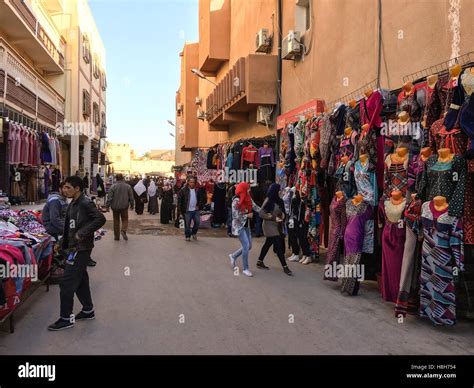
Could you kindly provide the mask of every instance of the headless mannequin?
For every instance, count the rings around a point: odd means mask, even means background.
[[[459,77],[462,70],[462,69],[461,65],[457,64],[454,64],[449,70],[450,75],[452,80],[457,80]]]
[[[368,155],[366,154],[361,154],[360,156],[359,154],[359,159],[362,165],[365,166],[367,164],[368,160]]]
[[[352,200],[352,203],[357,206],[361,204],[362,203],[364,198],[363,197],[361,194],[358,194],[354,196]]]
[[[340,201],[343,197],[344,199],[344,193],[341,191],[337,191],[335,194],[337,201]]]
[[[371,89],[368,90],[364,92],[366,93],[364,93],[366,97],[367,98],[368,98],[373,94],[373,90]]]
[[[410,116],[408,112],[404,111],[403,111],[398,114],[398,122],[400,125],[404,125],[407,124],[410,120]]]
[[[432,149],[429,147],[425,147],[421,149],[420,156],[421,160],[424,162],[430,157],[432,153]]]
[[[349,159],[349,157],[347,156],[343,156],[341,159],[342,166],[343,164],[344,166],[348,163]]]
[[[413,83],[410,80],[403,85],[403,88],[405,95],[409,95],[413,93],[414,89]]]
[[[350,138],[352,134],[353,130],[351,127],[347,127],[347,129],[346,127],[344,131],[345,137],[346,138]]]
[[[448,162],[452,160],[454,156],[454,155],[449,148],[443,148],[438,150],[438,161],[441,162]]]
[[[404,198],[401,191],[397,190],[395,190],[391,192],[391,195],[390,200],[393,205],[400,205],[404,200]]]
[[[443,211],[447,209],[449,205],[445,197],[441,196],[435,196],[433,200],[434,206],[437,211]]]
[[[400,147],[398,148],[397,148],[395,153],[391,154],[391,161],[395,163],[403,163],[407,160],[408,156],[408,148],[404,147]]]
[[[434,74],[427,77],[427,82],[428,86],[430,89],[434,89],[439,78],[437,74]]]
[[[350,108],[354,109],[355,108],[357,104],[356,100],[351,100],[349,103]]]
[[[362,128],[361,135],[362,138],[366,136],[369,130],[369,124],[365,124],[360,128]]]

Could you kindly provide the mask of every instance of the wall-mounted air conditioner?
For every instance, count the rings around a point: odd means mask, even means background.
[[[300,42],[300,32],[296,31],[290,30],[287,36],[283,39],[282,46],[282,59],[291,60],[296,58],[301,55],[301,49],[302,45]]]
[[[256,52],[261,52],[268,53],[271,47],[271,36],[270,38],[268,29],[260,29],[257,34],[256,37]]]
[[[273,126],[272,118],[271,118],[273,111],[273,106],[261,105],[257,107],[257,118],[256,120],[258,124],[260,124],[268,126]]]
[[[177,110],[178,115],[180,115],[182,113],[183,109],[183,104],[179,103],[177,105],[176,111]]]
[[[202,98],[200,97],[196,97],[195,100],[195,105],[200,106],[202,105]]]

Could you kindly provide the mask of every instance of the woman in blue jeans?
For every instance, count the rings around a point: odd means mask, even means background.
[[[252,209],[259,213],[260,209],[252,200],[249,183],[243,182],[238,184],[235,191],[235,196],[232,202],[232,234],[239,237],[242,247],[232,254],[229,255],[232,269],[236,268],[236,259],[240,256],[242,256],[243,262],[243,274],[250,277],[254,275],[249,271],[248,260],[248,256],[252,246],[250,226],[249,221],[253,216]]]

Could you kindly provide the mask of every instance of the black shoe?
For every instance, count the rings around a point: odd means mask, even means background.
[[[293,275],[292,271],[287,267],[289,266],[285,266],[284,268],[283,266],[284,273],[288,275],[289,276],[293,276]]]
[[[75,319],[76,321],[81,320],[91,320],[95,319],[95,312],[93,311],[88,313],[84,313],[82,310],[80,313],[76,315]]]
[[[121,234],[124,240],[128,241],[128,237],[126,231],[122,231]]]
[[[48,326],[48,330],[51,331],[59,331],[74,327],[74,323],[70,323],[72,322],[68,319],[59,318],[55,323]]]
[[[90,258],[88,263],[87,266],[90,267],[95,267],[97,263],[92,259]]]
[[[270,268],[264,264],[264,262],[259,260],[256,264],[257,268],[269,270]]]

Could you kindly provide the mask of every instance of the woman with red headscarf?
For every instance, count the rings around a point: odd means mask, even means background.
[[[250,277],[253,276],[248,267],[248,256],[252,246],[250,226],[249,221],[253,216],[252,209],[259,213],[260,209],[254,202],[251,197],[249,183],[243,182],[236,185],[235,196],[232,202],[232,234],[238,237],[242,246],[235,252],[229,255],[231,265],[233,269],[236,267],[236,259],[242,255],[243,263],[243,274]]]

